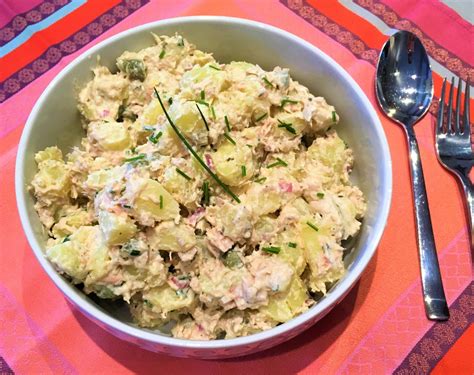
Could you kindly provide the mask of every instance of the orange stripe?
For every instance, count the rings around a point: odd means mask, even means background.
[[[2,58],[0,60],[0,81],[4,80],[13,74],[39,57],[52,45],[56,44],[66,39],[96,18],[120,2],[120,0],[90,0],[73,12],[55,23],[49,27],[35,34],[26,42]]]
[[[473,350],[474,346],[474,325],[471,325],[449,350],[432,371],[432,375],[453,374],[473,374],[474,372]]]
[[[366,20],[348,9],[336,1],[307,0],[308,3],[322,14],[329,18],[334,22],[342,26],[363,40],[369,48],[380,49],[385,42],[387,37],[379,31],[376,27]]]

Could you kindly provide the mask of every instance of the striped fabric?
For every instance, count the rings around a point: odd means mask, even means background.
[[[443,77],[459,76],[474,82],[473,25],[443,2],[432,0],[337,0],[20,0],[0,0],[0,197],[0,363],[0,374],[87,373],[115,374],[138,373],[216,373],[289,374],[293,373],[350,374],[474,374],[472,351],[474,344],[474,299],[473,270],[462,200],[456,182],[437,162],[433,142],[434,116],[428,115],[416,128],[421,150],[442,274],[452,315],[447,323],[433,323],[424,318],[416,245],[416,238],[405,141],[402,131],[378,112],[390,145],[394,174],[392,211],[376,256],[357,285],[331,313],[306,332],[291,341],[265,352],[234,360],[214,361],[184,360],[151,353],[115,338],[90,322],[70,306],[47,278],[29,249],[17,215],[13,185],[15,156],[23,125],[34,103],[54,76],[77,56],[103,39],[134,26],[168,17],[207,14],[241,17],[268,23],[290,31],[312,43],[332,57],[351,74],[376,107],[373,86],[374,71],[380,48],[391,33],[398,29],[410,30],[421,38],[430,56],[434,74],[435,96],[439,95]],[[474,119],[474,102],[471,100],[471,119]],[[435,113],[438,106],[434,103],[430,112]]]

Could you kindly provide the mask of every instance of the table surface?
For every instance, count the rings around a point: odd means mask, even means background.
[[[416,128],[424,170],[442,275],[451,312],[449,322],[434,323],[425,319],[422,301],[411,190],[405,140],[402,129],[387,120],[377,108],[373,90],[373,80],[377,56],[382,45],[394,28],[410,30],[420,36],[431,57],[434,72],[435,96],[439,95],[442,77],[456,75],[474,81],[474,50],[473,27],[469,20],[474,10],[473,1],[449,1],[341,0],[337,1],[295,0],[88,0],[0,0],[0,243],[0,373],[175,373],[333,373],[437,373],[474,374],[473,348],[474,344],[474,293],[472,256],[469,250],[467,228],[462,198],[456,180],[437,162],[434,146],[434,115],[437,104]],[[203,14],[232,16],[251,19],[277,26],[305,39],[325,52],[346,69],[361,87],[377,110],[387,136],[392,156],[394,181],[392,207],[387,226],[375,256],[361,279],[345,299],[317,324],[289,342],[264,352],[242,358],[218,361],[207,361],[179,359],[151,353],[113,337],[70,307],[42,270],[33,255],[22,230],[16,208],[14,189],[14,166],[18,142],[28,114],[41,93],[54,76],[78,55],[103,39],[136,25],[171,17]]]

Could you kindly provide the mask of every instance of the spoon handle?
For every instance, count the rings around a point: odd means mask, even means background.
[[[430,320],[447,320],[449,317],[449,312],[443,287],[434,238],[422,167],[418,145],[412,125],[406,127],[409,150],[409,156],[415,207],[417,230],[418,245],[420,260],[423,294],[425,309],[427,316]]]

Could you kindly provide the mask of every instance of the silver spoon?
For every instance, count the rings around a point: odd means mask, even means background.
[[[446,320],[450,317],[444,291],[438,262],[428,204],[422,167],[417,143],[413,127],[426,113],[431,103],[433,95],[433,87],[432,76],[428,57],[420,40],[412,33],[405,31],[399,31],[390,37],[383,47],[378,61],[376,77],[376,94],[382,110],[393,120],[404,127],[407,137],[416,217],[418,245],[420,260],[422,285],[425,308],[427,316],[430,320]]]

